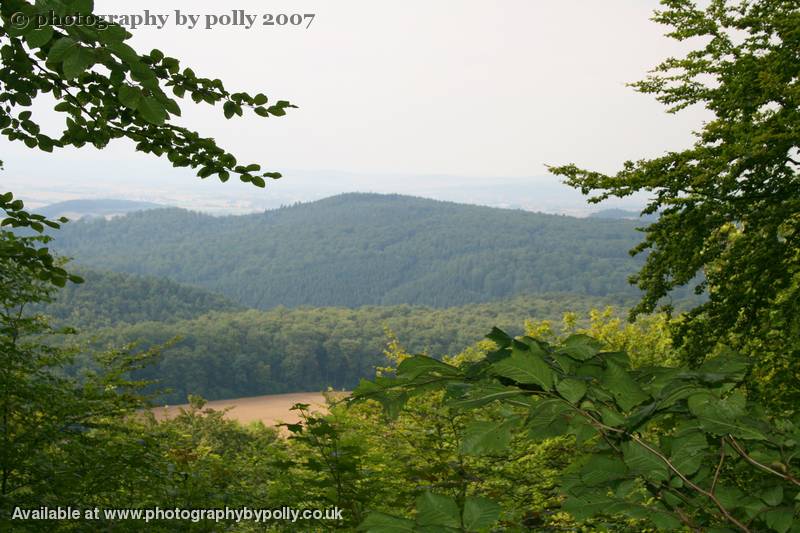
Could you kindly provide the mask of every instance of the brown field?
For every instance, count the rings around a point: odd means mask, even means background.
[[[204,409],[210,408],[216,410],[231,408],[226,414],[226,418],[237,420],[244,424],[259,420],[268,426],[273,426],[279,423],[296,423],[299,419],[296,414],[290,410],[293,405],[299,403],[309,404],[311,411],[326,412],[326,400],[321,392],[301,392],[293,393],[211,401],[207,402]],[[182,408],[187,408],[188,404],[169,406],[153,409],[157,418],[171,417],[179,413]]]

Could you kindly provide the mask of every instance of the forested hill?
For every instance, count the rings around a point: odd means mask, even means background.
[[[436,306],[447,306],[556,291],[591,295],[634,294],[626,279],[640,264],[627,253],[639,241],[638,222],[623,220],[584,219],[443,202],[404,196],[354,193],[251,215],[214,217],[178,209],[163,209],[141,212],[109,220],[78,221],[67,225],[57,233],[53,248],[89,267],[168,278],[218,292],[245,306],[266,308],[282,305],[349,306],[408,303]]]
[[[255,310],[210,313],[196,318],[170,323],[155,321],[86,331],[98,348],[118,347],[135,341],[140,349],[176,342],[165,348],[154,364],[136,374],[137,378],[159,380],[159,390],[172,390],[159,398],[168,403],[186,403],[188,394],[198,394],[210,400],[274,393],[322,390],[328,387],[353,388],[361,378],[373,377],[375,365],[384,366],[387,362],[383,354],[390,330],[404,347],[413,353],[425,352],[438,357],[455,354],[481,339],[495,326],[519,335],[526,320],[553,320],[557,325],[566,311],[575,311],[584,319],[591,309],[612,306],[621,313],[634,302],[623,297],[591,297],[566,294],[547,294],[540,296],[520,296],[509,300],[447,308],[412,306],[367,306],[354,309],[301,307],[292,309],[280,307],[265,311]],[[77,366],[88,365],[80,357]]]
[[[81,284],[68,283],[66,287],[58,291],[53,302],[41,307],[42,311],[55,318],[57,323],[85,329],[152,321],[169,323],[198,317],[211,311],[236,311],[242,308],[223,297],[198,288],[182,285],[169,280],[148,278],[129,274],[93,271],[82,268],[70,268],[71,272],[78,274],[86,280]]]
[[[64,216],[71,219],[77,219],[83,217],[106,217],[117,216],[131,212],[166,207],[157,203],[113,199],[85,199],[83,200],[70,200],[56,203],[37,209],[38,213],[51,218],[58,218]]]

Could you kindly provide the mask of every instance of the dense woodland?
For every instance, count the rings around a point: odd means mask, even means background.
[[[800,533],[800,149],[800,7],[795,1],[663,0],[653,20],[693,48],[683,56],[666,60],[633,88],[658,99],[672,112],[700,104],[711,114],[688,149],[624,163],[615,175],[567,164],[549,169],[595,202],[647,192],[646,221],[575,219],[390,196],[354,194],[245,217],[216,218],[170,208],[117,219],[70,224],[31,212],[12,192],[0,194],[0,521],[1,531],[364,531],[368,533],[609,532]],[[209,138],[175,123],[181,104],[219,104],[228,120],[250,112],[271,120],[291,113],[293,103],[228,89],[220,79],[202,77],[158,49],[142,54],[125,43],[133,35],[113,23],[103,30],[80,24],[20,24],[18,15],[90,15],[93,2],[0,2],[0,135],[44,152],[129,138],[138,150],[224,181],[234,177],[260,188],[281,175],[240,161]],[[330,392],[328,414],[295,405],[301,422],[273,428],[240,425],[205,407],[201,397],[356,384],[348,398]],[[283,508],[342,510],[340,518],[293,521],[192,517],[200,509]],[[43,94],[55,100],[65,128],[56,138],[44,133],[28,108]],[[172,420],[155,420],[150,407],[163,400],[165,383],[176,400],[187,394],[191,405]],[[106,509],[152,510],[156,508],[189,512],[184,518],[122,519],[106,516]],[[69,506],[79,515],[37,519],[30,514]],[[626,321],[603,306],[632,307]],[[701,296],[675,306],[686,290]]]
[[[632,305],[633,299],[562,294],[522,297],[490,303],[443,308],[404,305],[349,308],[281,307],[266,311],[237,309],[220,297],[171,282],[121,274],[80,271],[86,282],[69,286],[42,310],[55,318],[54,323],[76,327],[85,333],[77,338],[68,337],[68,342],[105,348],[135,344],[138,351],[164,346],[156,362],[135,374],[139,378],[159,380],[154,390],[170,390],[158,396],[158,402],[185,403],[189,394],[217,399],[285,392],[324,390],[328,387],[350,390],[362,378],[372,377],[375,367],[387,364],[383,352],[389,342],[398,341],[414,352],[440,355],[453,354],[478,341],[494,324],[521,333],[526,320],[560,322],[564,313],[576,312],[585,323],[591,310],[614,306],[619,314]],[[77,369],[90,363],[79,358]]]
[[[175,209],[151,210],[109,220],[76,221],[56,233],[52,248],[87,267],[160,277],[212,290],[248,307],[267,308],[282,305],[344,306],[410,304],[442,307],[507,298],[522,294],[566,292],[596,296],[637,293],[626,281],[642,263],[627,253],[640,239],[637,222],[622,220],[592,220],[457,204],[395,195],[349,194],[252,215],[217,217]]]
[[[150,278],[120,273],[94,271],[83,268],[70,268],[84,279],[84,283],[66,285],[59,293],[55,300],[35,309],[47,314],[58,324],[89,330],[110,326],[149,321],[167,323],[194,318],[212,311],[234,311],[242,308],[223,297],[204,290],[183,285],[164,279]]]

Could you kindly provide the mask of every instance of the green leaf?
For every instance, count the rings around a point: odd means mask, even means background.
[[[463,515],[463,526],[467,531],[472,532],[489,529],[498,520],[501,510],[500,506],[496,503],[488,499],[480,497],[467,497],[465,501]]]
[[[672,453],[670,457],[670,462],[684,475],[689,476],[695,473],[700,467],[705,459],[705,453],[708,447],[706,436],[702,432],[696,431],[672,440],[671,445]]]
[[[581,479],[585,486],[592,487],[607,483],[607,482],[625,478],[628,470],[625,463],[618,458],[599,455],[595,455],[590,457],[586,464],[581,469]]]
[[[142,98],[142,93],[140,89],[130,85],[124,84],[119,87],[118,97],[121,103],[125,106],[131,109],[136,110]]]
[[[541,440],[565,434],[571,429],[564,415],[572,411],[568,404],[561,400],[555,399],[549,399],[538,402],[530,409],[530,413],[526,422],[526,426],[531,437],[537,440]]]
[[[454,408],[464,409],[480,407],[492,402],[505,399],[519,397],[525,394],[525,391],[515,387],[508,387],[497,384],[488,384],[477,388],[471,388],[468,395],[450,403]]]
[[[236,104],[231,101],[226,101],[223,105],[224,116],[228,119],[232,118],[236,112]]]
[[[497,327],[493,327],[490,333],[485,336],[488,339],[493,341],[500,347],[506,347],[510,345],[513,339],[507,334],[498,328]]]
[[[584,381],[569,378],[559,381],[556,385],[556,390],[568,401],[573,404],[577,404],[582,399],[586,392],[587,386]]]
[[[116,55],[124,62],[131,66],[135,64],[140,64],[139,55],[132,47],[123,42],[115,42],[107,45],[107,48]]]
[[[768,526],[773,530],[779,533],[786,533],[792,526],[794,522],[794,517],[791,508],[783,508],[779,509],[775,509],[765,512],[765,520]]]
[[[585,334],[574,334],[567,338],[562,344],[560,351],[577,360],[584,361],[589,359],[597,355],[602,347],[602,343]]]
[[[399,518],[382,513],[373,511],[366,518],[357,528],[358,531],[365,531],[369,533],[414,533],[414,522],[410,520]]]
[[[669,472],[665,463],[653,453],[637,443],[633,441],[629,441],[622,444],[623,456],[625,463],[632,472],[653,481],[665,481],[669,479]]]
[[[660,531],[679,531],[683,526],[683,524],[679,518],[671,513],[661,511],[649,510],[647,517]]]
[[[780,505],[783,500],[784,494],[783,489],[781,485],[776,485],[772,487],[763,491],[761,495],[761,499],[768,505],[773,507]]]
[[[404,360],[398,365],[397,372],[398,377],[404,377],[412,379],[424,374],[432,374],[438,376],[443,376],[454,377],[460,374],[457,368],[430,357],[421,355],[415,355]]]
[[[516,419],[498,421],[479,421],[470,423],[466,426],[461,444],[461,452],[472,455],[478,455],[494,453],[501,453],[507,451],[510,445],[513,427],[517,425],[519,421]]]
[[[85,14],[89,14],[93,12],[94,6],[94,0],[72,0],[71,7],[75,12]]]
[[[614,427],[619,427],[625,424],[626,420],[624,416],[614,410],[609,408],[605,406],[600,406],[600,412],[603,423],[609,426]]]
[[[81,46],[77,46],[70,49],[63,61],[63,68],[64,76],[68,79],[75,78],[91,67],[95,62],[95,56],[92,50]]]
[[[59,63],[63,61],[64,59],[77,45],[76,41],[69,37],[62,37],[56,41],[51,47],[48,53],[48,61]]]
[[[427,491],[417,498],[417,522],[422,526],[441,526],[459,529],[461,525],[459,508],[455,501],[450,497],[434,494]]]
[[[50,41],[54,34],[52,26],[45,26],[43,27],[34,29],[25,34],[25,39],[29,47],[34,48],[39,48],[46,44]]]
[[[142,99],[137,106],[137,110],[147,122],[158,125],[163,124],[167,117],[166,111],[160,102],[154,96],[147,96]]]
[[[572,496],[568,497],[562,506],[563,509],[579,521],[585,520],[599,514],[605,514],[614,512],[615,507],[618,507],[620,502],[605,495],[604,492],[598,491],[576,497]]]
[[[609,361],[606,369],[603,373],[603,384],[608,391],[612,394],[618,404],[624,411],[628,411],[637,405],[650,398],[641,388],[626,370],[617,364]]]
[[[500,360],[492,364],[491,368],[495,375],[511,379],[521,384],[533,384],[538,385],[545,390],[551,390],[553,386],[553,374],[551,369],[547,363],[540,357],[527,350],[523,351],[514,346],[511,356]]]
[[[734,393],[724,400],[709,392],[702,392],[689,397],[687,402],[690,410],[698,419],[704,430],[710,433],[723,436],[729,433],[737,437],[750,440],[767,440],[761,429],[739,416],[744,413],[744,397],[739,393]]]

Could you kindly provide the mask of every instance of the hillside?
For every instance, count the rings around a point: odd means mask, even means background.
[[[172,281],[119,273],[94,271],[83,268],[70,268],[71,272],[78,274],[86,280],[81,284],[70,284],[56,293],[55,301],[39,309],[56,319],[56,323],[72,326],[80,329],[102,327],[148,321],[171,322],[194,318],[212,311],[233,311],[241,308],[225,298],[201,289],[185,286]]]
[[[330,386],[340,389],[354,387],[361,378],[373,376],[375,365],[385,365],[384,352],[388,331],[393,332],[401,344],[411,352],[426,352],[435,356],[457,353],[479,340],[495,326],[520,334],[527,319],[560,321],[564,312],[573,311],[585,317],[590,309],[611,306],[621,310],[633,302],[622,297],[592,297],[563,294],[549,294],[542,296],[521,296],[510,300],[446,308],[400,305],[396,306],[348,308],[277,308],[266,311],[213,312],[193,319],[174,322],[144,322],[92,331],[89,336],[98,348],[117,347],[135,341],[141,350],[179,339],[164,351],[154,364],[136,375],[143,378],[160,380],[161,387],[173,390],[161,399],[170,403],[184,403],[188,394],[199,394],[208,399],[220,399],[276,393],[322,390]]]
[[[80,199],[54,203],[37,209],[38,213],[51,218],[58,218],[63,216],[72,219],[77,219],[85,217],[106,217],[117,216],[132,212],[166,207],[157,203],[115,199]]]
[[[215,217],[176,209],[162,209],[136,213],[110,220],[80,221],[66,225],[57,235],[52,247],[87,267],[167,278],[218,292],[243,305],[264,308],[301,305],[334,306],[387,305],[405,303],[440,307],[495,300],[522,294],[565,292],[600,296],[619,293],[636,294],[625,279],[639,267],[640,259],[632,259],[627,252],[640,240],[635,221],[578,218],[458,204],[395,195],[349,194],[246,216]]]

